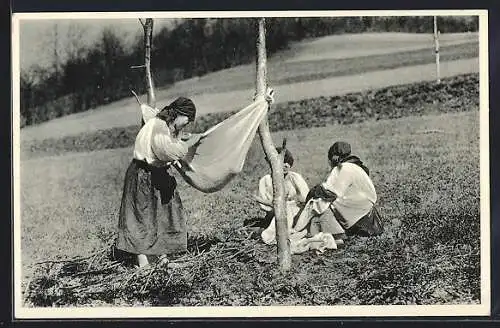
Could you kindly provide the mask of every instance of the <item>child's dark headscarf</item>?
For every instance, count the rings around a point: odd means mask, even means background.
[[[292,153],[287,149],[285,149],[284,159],[284,163],[286,163],[290,165],[290,167],[292,167],[294,163],[294,159]],[[283,150],[282,147],[276,147],[278,154],[281,154]],[[266,159],[264,160],[269,161],[267,157],[264,158]]]

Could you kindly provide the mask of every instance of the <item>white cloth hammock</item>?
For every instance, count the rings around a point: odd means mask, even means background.
[[[267,113],[269,104],[263,97],[259,97],[256,101],[231,116],[203,133],[203,137],[199,143],[190,147],[187,155],[176,163],[176,167],[181,173],[189,184],[202,192],[209,193],[221,190],[236,175],[242,171],[246,157],[260,123]]]

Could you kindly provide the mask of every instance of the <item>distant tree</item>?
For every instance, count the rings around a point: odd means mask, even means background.
[[[35,105],[35,82],[33,76],[26,72],[27,71],[22,71],[20,75],[20,107],[21,123],[21,127],[32,124],[33,120],[33,115],[32,110]]]
[[[88,29],[80,24],[75,22],[71,22],[68,27],[66,31],[66,45],[64,49],[64,56],[66,60],[73,60],[77,58],[83,58],[87,55],[88,48],[82,41],[85,35],[88,31]]]
[[[363,26],[363,31],[371,31],[372,29],[373,21],[373,17],[369,16],[365,16],[361,18]]]
[[[59,32],[59,27],[57,23],[55,23],[53,27],[52,35],[52,39],[53,45],[52,43],[53,51],[53,61],[52,66],[53,64],[54,73],[56,77],[56,79],[59,77],[60,69],[62,63],[59,54],[59,42],[60,44],[59,37],[60,39]]]
[[[106,104],[121,97],[124,90],[129,87],[125,83],[125,77],[129,69],[125,65],[124,57],[127,55],[123,41],[110,29],[104,29],[101,38],[99,45],[99,49],[101,58],[99,67],[101,71],[100,75],[98,93],[100,95],[99,104]]]

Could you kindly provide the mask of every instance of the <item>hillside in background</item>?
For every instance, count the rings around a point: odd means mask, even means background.
[[[335,35],[309,39],[291,43],[289,48],[270,56],[268,62],[268,82],[275,90],[276,105],[323,96],[333,96],[402,84],[435,80],[435,62],[432,34],[391,33],[363,33]],[[156,97],[158,108],[166,105],[176,97],[182,95],[190,97],[196,103],[199,118],[208,113],[233,111],[248,105],[251,101],[255,91],[255,64],[250,63],[206,74],[201,77],[190,78],[164,87],[157,88]],[[126,98],[94,109],[57,118],[38,124],[26,127],[21,130],[21,144],[25,144],[50,138],[58,139],[67,136],[129,126],[138,127],[140,116],[138,104],[132,95],[128,94]],[[479,71],[478,48],[478,33],[443,34],[441,45],[441,78],[460,74],[475,73]],[[351,52],[353,57],[345,58]],[[385,44],[382,49],[377,44]]]
[[[85,111],[130,96],[130,89],[144,92],[143,70],[129,67],[143,63],[143,51],[142,40],[138,40],[131,48],[125,46],[124,42],[111,30],[104,30],[99,41],[92,46],[76,50],[73,56],[63,63],[57,63],[53,69],[47,69],[36,72],[25,71],[21,73],[21,126],[35,124],[73,113]],[[162,28],[156,35],[153,41],[153,66],[157,87],[164,87],[181,80],[253,62],[255,54],[255,28],[253,19],[230,18],[232,19],[193,19],[181,20],[172,28]],[[268,18],[267,23],[267,49],[269,56],[288,48],[292,42],[333,34],[371,32],[397,32],[430,33],[433,26],[431,17],[376,17]],[[473,32],[478,30],[478,17],[443,17],[437,19],[441,33],[464,32]]]

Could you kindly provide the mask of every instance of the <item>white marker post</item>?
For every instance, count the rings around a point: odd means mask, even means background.
[[[440,77],[440,64],[439,45],[439,32],[437,26],[437,16],[434,16],[434,36],[435,46],[436,66],[436,72],[437,82],[438,84],[441,82]]]

